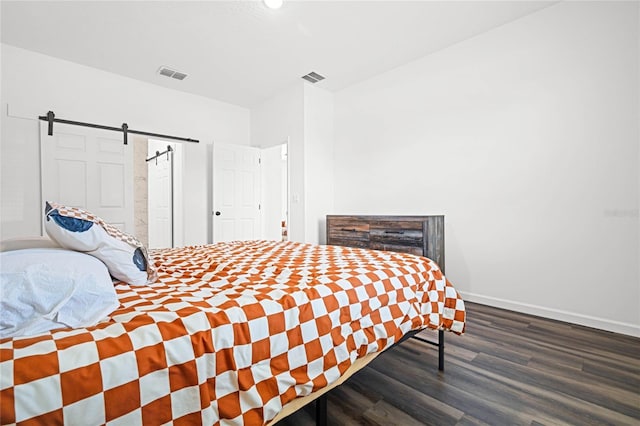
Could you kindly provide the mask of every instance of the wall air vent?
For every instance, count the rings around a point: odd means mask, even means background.
[[[320,81],[325,79],[325,77],[315,72],[310,72],[309,74],[302,76],[302,78],[312,83],[316,83]]]
[[[157,73],[160,75],[173,78],[179,80],[184,80],[187,76],[187,74],[172,69],[165,66],[163,66],[158,69]]]

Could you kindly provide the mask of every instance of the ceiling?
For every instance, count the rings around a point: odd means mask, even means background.
[[[339,90],[551,5],[557,1],[315,1],[287,0],[280,10],[269,10],[259,1],[236,0],[232,1],[3,1],[1,5],[1,39],[4,43],[166,87],[250,108],[300,80],[301,76],[314,71],[326,77],[318,86],[330,91]],[[156,72],[162,65],[189,74],[183,81],[160,76]]]

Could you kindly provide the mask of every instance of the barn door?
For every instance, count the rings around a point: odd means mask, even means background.
[[[165,248],[174,246],[174,222],[173,218],[174,210],[174,159],[173,155],[177,145],[157,140],[148,140],[148,158],[157,157],[147,161],[148,175],[148,248]],[[166,154],[155,157],[160,151]]]
[[[41,190],[42,202],[41,207],[44,212],[44,201],[52,201],[71,206],[86,209],[128,233],[134,234],[133,187],[133,145],[123,145],[122,133],[116,132],[56,123],[51,137],[47,133],[47,123],[42,122],[40,128],[41,154]]]
[[[261,239],[260,206],[260,149],[253,147],[229,144],[214,143],[213,150],[213,210],[212,214],[213,226],[213,242],[239,240]]]

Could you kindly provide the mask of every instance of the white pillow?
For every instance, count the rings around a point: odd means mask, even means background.
[[[50,238],[64,248],[84,252],[101,260],[106,264],[112,276],[119,280],[132,285],[142,285],[153,282],[157,279],[157,273],[144,245],[134,237],[105,222],[100,218],[82,209],[47,202],[45,209],[45,229]]]
[[[76,328],[92,326],[105,318],[120,305],[110,276],[106,267],[100,260],[83,253],[56,248],[38,248],[11,251],[0,253],[0,294],[0,338],[39,334],[53,329],[69,327]]]
[[[24,249],[33,248],[60,248],[60,246],[56,243],[47,237],[37,236],[30,237],[14,238],[0,241],[0,252]]]

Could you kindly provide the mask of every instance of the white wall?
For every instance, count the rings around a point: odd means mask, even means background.
[[[563,2],[341,91],[335,97],[335,213],[347,214],[446,214],[447,275],[468,300],[640,336],[639,217],[639,99],[638,2]]]
[[[307,195],[305,199],[305,211],[306,241],[313,243],[326,244],[326,215],[333,211],[334,192],[333,181],[333,156],[334,122],[333,93],[305,83],[304,100],[305,134],[305,190]]]
[[[52,109],[59,118],[116,126],[124,122],[132,129],[199,139],[201,144],[184,143],[185,171],[183,178],[183,190],[185,194],[184,244],[197,244],[206,243],[211,232],[209,210],[211,194],[210,145],[212,140],[249,145],[249,110],[244,108],[164,88],[11,46],[2,44],[1,109],[2,138],[0,143],[1,161],[1,238],[39,234],[41,209],[39,194],[39,123],[36,118]]]

